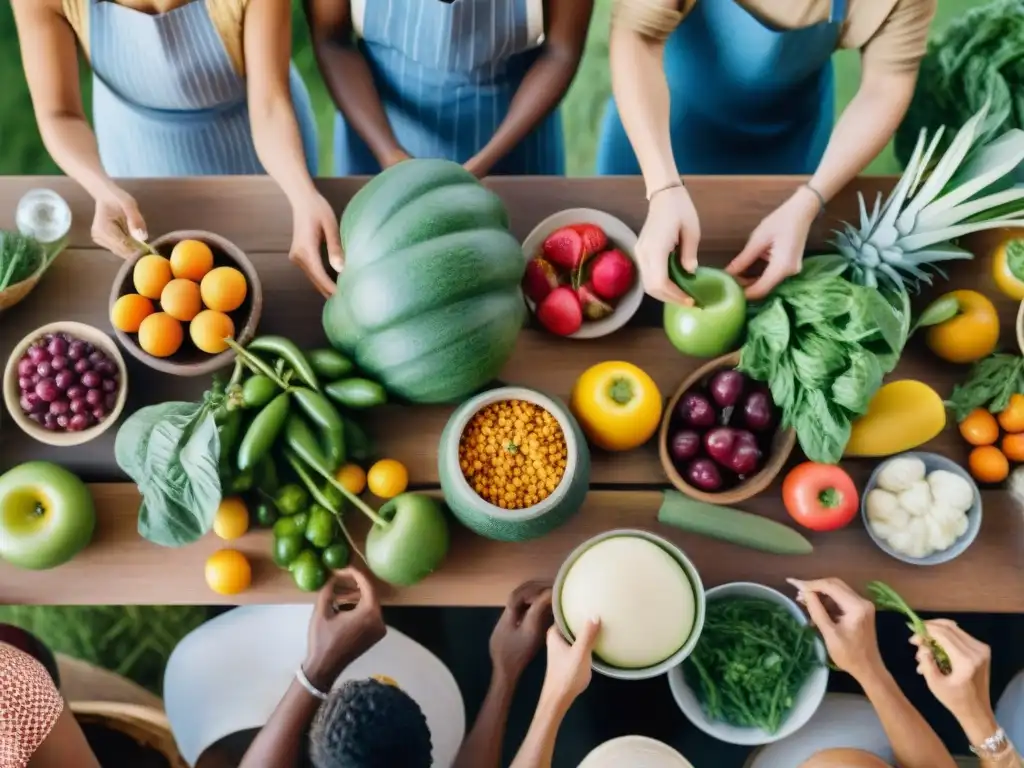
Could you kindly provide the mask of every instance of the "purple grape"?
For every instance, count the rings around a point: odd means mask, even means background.
[[[91,342],[83,341],[85,356],[90,356],[95,350],[94,346]]]
[[[733,370],[721,370],[714,375],[708,388],[712,398],[719,407],[734,406],[738,401],[746,383],[746,377],[740,372]]]
[[[77,361],[86,357],[87,355],[85,348],[84,342],[78,340],[74,340],[69,345],[67,353],[67,357],[73,361]]]
[[[66,355],[69,346],[66,338],[58,336],[50,340],[47,347],[51,355],[56,356],[61,356]]]
[[[118,369],[110,360],[106,359],[94,365],[94,370],[101,374],[103,376],[111,377],[116,375]]]
[[[90,371],[83,372],[80,380],[83,385],[91,389],[97,388],[101,386],[102,379],[100,375],[94,371]]]
[[[68,413],[64,413],[56,416],[57,422],[58,429],[67,430],[71,417]]]
[[[43,379],[38,373],[34,373],[29,377],[30,383],[33,388]]]
[[[93,407],[100,405],[103,400],[103,393],[97,389],[89,389],[86,393],[85,399],[88,404]]]
[[[43,361],[37,364],[37,371],[40,376],[44,378],[50,377],[52,375],[53,371],[50,361]]]
[[[41,401],[38,398],[34,393],[23,393],[19,399],[19,405],[24,413],[29,414],[35,411]]]
[[[52,370],[57,371],[65,370],[68,366],[68,359],[62,355],[56,355],[51,359],[50,363]]]
[[[47,413],[43,415],[43,427],[50,431],[54,431],[58,429],[57,417],[55,414]]]
[[[118,387],[117,382],[112,379],[103,379],[101,383],[101,387],[104,392],[109,394],[116,392]]]
[[[27,376],[20,376],[18,380],[19,389],[22,391],[26,391],[34,387],[31,377]]]
[[[57,387],[66,392],[74,386],[77,378],[73,372],[64,370],[58,372],[54,378],[55,383]]]
[[[38,424],[42,424],[43,418],[43,414],[39,412],[33,412],[28,414],[28,418],[34,422]]]
[[[79,384],[75,384],[69,387],[66,392],[67,396],[70,400],[84,399],[87,389]]]
[[[104,406],[108,411],[112,411],[115,407],[117,402],[117,393],[116,392],[105,395],[107,396],[104,399]]]
[[[680,418],[684,423],[697,428],[709,428],[715,424],[716,416],[714,408],[708,398],[698,392],[686,392],[680,400],[677,407],[677,412]]]
[[[42,362],[49,360],[50,356],[44,346],[36,345],[29,348],[28,355],[32,362],[37,365]]]
[[[44,401],[48,403],[57,399],[60,395],[60,391],[52,379],[42,379],[35,385],[35,393]]]
[[[91,413],[93,417],[98,422],[103,420],[107,416],[107,412],[105,408],[101,405],[94,408]]]
[[[70,408],[70,404],[67,400],[61,399],[53,400],[49,405],[49,412],[58,415],[66,414]]]
[[[36,364],[27,356],[22,357],[18,365],[18,374],[22,377],[29,377],[36,371]]]
[[[89,411],[88,403],[83,399],[79,398],[70,400],[70,411],[74,414],[83,414]]]
[[[76,414],[69,419],[68,426],[69,431],[81,431],[89,427],[89,422],[87,416],[83,414]]]
[[[83,374],[87,372],[91,369],[91,365],[88,360],[83,358],[76,361],[74,367],[75,372],[79,374]]]
[[[675,433],[670,442],[669,447],[673,460],[678,463],[686,461],[695,457],[699,451],[701,446],[701,437],[696,431],[685,429]]]

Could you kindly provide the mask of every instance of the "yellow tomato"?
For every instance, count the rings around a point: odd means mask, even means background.
[[[1024,229],[1011,229],[999,242],[992,254],[993,274],[994,280],[999,290],[1012,299],[1019,301],[1024,301]]]
[[[346,490],[355,495],[361,495],[366,488],[367,480],[367,474],[359,465],[353,464],[344,464],[337,472],[335,478]]]
[[[408,472],[404,465],[393,459],[381,459],[371,466],[367,474],[367,486],[371,493],[382,499],[390,499],[404,492],[408,484]]]
[[[625,451],[637,448],[651,438],[658,429],[662,412],[662,396],[655,383],[647,373],[631,363],[619,361],[610,361],[595,365],[585,371],[576,382],[571,394],[570,407],[590,442],[595,446],[610,451]]]
[[[971,363],[986,357],[994,351],[999,339],[999,322],[996,308],[988,298],[978,292],[970,290],[958,290],[947,294],[959,303],[959,313],[949,320],[929,328],[926,339],[927,346],[942,359],[955,363]]]
[[[205,579],[209,587],[218,594],[225,595],[232,595],[240,593],[250,586],[252,579],[252,571],[248,559],[241,553],[235,550],[222,549],[210,556],[205,565]]]
[[[213,529],[216,535],[225,540],[230,540],[238,538],[245,534],[249,527],[249,514],[244,500],[237,496],[223,498],[216,513],[213,525]]]

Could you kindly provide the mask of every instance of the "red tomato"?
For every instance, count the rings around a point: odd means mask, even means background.
[[[817,531],[830,531],[844,527],[856,517],[859,507],[859,496],[856,485],[847,473],[840,466],[806,462],[794,468],[785,478],[782,489],[784,504],[791,517],[803,527]]]

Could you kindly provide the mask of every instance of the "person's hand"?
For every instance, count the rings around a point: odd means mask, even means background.
[[[551,626],[547,633],[547,667],[541,695],[558,705],[567,707],[589,686],[592,675],[591,663],[593,649],[600,630],[600,621],[595,619],[588,622],[578,634],[571,646],[565,640],[556,626]]]
[[[339,273],[343,266],[343,252],[340,240],[338,220],[331,206],[322,195],[316,193],[293,203],[293,238],[289,254],[290,260],[299,266],[322,295],[328,297],[334,293],[337,284],[326,272],[321,255],[321,245],[326,244],[330,264]]]
[[[925,622],[929,635],[946,653],[950,662],[950,673],[946,676],[940,671],[926,639],[916,634],[909,642],[919,647],[916,656],[918,664],[917,672],[923,676],[931,692],[961,724],[971,743],[976,744],[993,735],[998,727],[992,711],[990,696],[990,679],[991,649],[965,632],[953,621],[941,619]]]
[[[805,605],[812,621],[821,634],[829,654],[835,665],[859,681],[884,669],[877,641],[874,604],[860,596],[841,580],[829,578],[809,581],[786,580],[799,590],[797,600]],[[835,619],[822,602],[821,596],[827,597],[836,607],[838,615]]]
[[[745,247],[730,263],[726,269],[728,273],[742,280],[745,273],[759,260],[767,261],[767,265],[762,274],[755,279],[747,279],[746,295],[749,300],[762,300],[784,279],[799,273],[810,228],[820,209],[820,202],[813,192],[802,186],[789,200],[762,220],[750,236]]]
[[[694,301],[671,280],[668,270],[668,260],[676,249],[680,247],[682,267],[691,274],[697,267],[697,253],[701,235],[699,217],[688,192],[684,185],[656,192],[650,201],[648,214],[635,249],[635,253],[643,286],[646,293],[662,302],[692,305]]]
[[[397,145],[390,150],[386,152],[383,156],[378,159],[382,169],[385,169],[412,158],[404,149]]]
[[[362,572],[354,568],[347,568],[337,572],[320,591],[309,628],[307,655],[302,667],[309,681],[321,691],[328,691],[345,668],[382,639],[387,632],[373,584]]]
[[[516,681],[539,650],[544,641],[545,631],[551,624],[552,591],[550,584],[538,582],[527,582],[516,589],[511,595],[490,639],[490,652],[495,673],[501,675],[508,681]]]
[[[472,157],[463,164],[464,168],[478,178],[481,179],[487,176],[491,169],[493,164],[484,154],[483,150]]]
[[[134,198],[122,189],[113,186],[95,199],[95,211],[91,229],[91,237],[96,244],[122,258],[129,258],[139,251],[139,245],[135,241],[145,242],[148,238],[147,227]]]

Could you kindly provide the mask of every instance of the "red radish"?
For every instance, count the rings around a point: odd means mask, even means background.
[[[553,264],[564,269],[572,270],[577,268],[584,256],[584,244],[581,235],[571,227],[563,227],[550,234],[545,240],[542,247],[543,256]]]
[[[612,314],[614,308],[599,298],[593,290],[592,286],[588,283],[579,287],[577,293],[582,306],[582,310],[585,318],[590,321],[594,321],[602,319]]]
[[[589,256],[603,251],[608,246],[608,238],[604,231],[596,225],[589,223],[583,223],[572,225],[572,229],[579,233],[582,238],[584,250]]]
[[[526,297],[536,304],[540,302],[550,294],[559,284],[559,277],[553,265],[543,257],[536,257],[528,263],[523,280],[523,289]]]
[[[583,321],[583,314],[580,300],[576,293],[568,286],[558,286],[539,304],[537,311],[537,318],[546,329],[555,334],[565,336],[571,335],[580,329]]]
[[[632,260],[620,250],[612,249],[601,253],[592,260],[590,271],[590,278],[595,292],[601,297],[610,301],[616,300],[623,296],[632,286],[635,280],[635,267]]]

